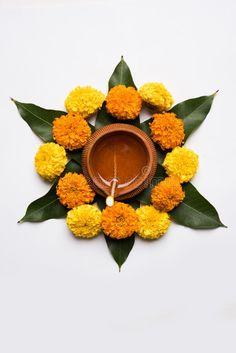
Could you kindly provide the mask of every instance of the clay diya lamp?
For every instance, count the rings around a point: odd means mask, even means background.
[[[90,138],[85,146],[82,156],[82,164],[83,172],[88,182],[95,192],[107,198],[107,204],[112,206],[114,199],[121,200],[133,197],[145,189],[150,183],[155,173],[157,166],[157,154],[152,141],[142,130],[134,126],[126,124],[111,124],[96,131]]]

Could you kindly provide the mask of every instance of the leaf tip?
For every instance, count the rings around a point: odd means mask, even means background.
[[[216,90],[213,94],[215,97],[219,91],[220,90]]]
[[[16,223],[18,224],[22,224],[24,222],[24,218],[23,218]]]
[[[10,100],[14,102],[15,104],[15,102],[14,98],[10,97]]]
[[[121,61],[125,60],[124,59],[124,56],[122,54],[121,56]]]

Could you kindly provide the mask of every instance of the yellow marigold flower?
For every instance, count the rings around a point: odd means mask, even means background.
[[[101,225],[103,230],[106,235],[112,238],[120,239],[124,238],[129,237],[137,230],[138,224],[138,218],[134,209],[130,205],[120,202],[116,202],[113,206],[107,207],[103,210],[102,215]]]
[[[91,238],[97,236],[101,229],[100,222],[101,224],[101,212],[95,206],[89,205],[82,205],[75,208],[74,208],[68,212],[66,221],[68,227],[71,231],[76,237],[87,238]]]
[[[195,174],[197,170],[198,166],[198,155],[193,151],[185,147],[175,147],[171,152],[167,153],[166,157],[164,161],[163,165],[166,171],[169,176],[173,175],[178,177],[179,178],[181,183],[190,181],[190,180]]]
[[[137,90],[133,87],[127,87],[123,85],[117,85],[110,90],[107,96],[106,101],[106,108],[109,113],[116,118],[122,120],[132,120],[138,117],[140,113],[142,105],[142,101],[140,96]]]
[[[148,104],[158,108],[159,111],[166,111],[170,109],[174,102],[172,96],[162,83],[150,82],[152,83],[147,83],[142,86],[139,90],[142,100]]]
[[[154,119],[150,125],[151,132],[153,141],[158,143],[162,149],[171,149],[181,145],[183,143],[185,135],[184,132],[184,127],[183,120],[175,117],[177,116],[173,113],[169,113],[168,112],[161,114],[154,114],[153,117]]]
[[[35,166],[38,173],[44,178],[50,181],[51,181],[56,177],[60,175],[63,171],[67,162],[66,152],[64,148],[55,143],[51,142],[52,143],[46,143],[41,145],[38,150],[35,156]]]
[[[165,212],[161,212],[157,210],[152,206],[142,206],[136,210],[137,216],[138,214],[139,224],[139,228],[137,232],[139,236],[145,239],[156,239],[160,238],[163,234],[165,234],[171,222],[170,221],[168,214]]]
[[[66,115],[62,115],[61,117],[57,118],[53,121],[53,136],[56,142],[61,145],[65,148],[71,150],[82,148],[86,143],[91,134],[91,130],[87,122],[78,114],[73,113],[69,113]]]
[[[81,205],[87,203],[91,203],[95,196],[95,192],[91,188],[87,182],[86,178],[81,174],[73,173],[69,172],[59,179],[56,191],[60,201],[63,205],[69,208],[73,208]]]
[[[68,112],[71,112],[78,113],[84,118],[86,118],[90,116],[95,113],[96,113],[96,111],[102,107],[103,102],[105,98],[105,95],[101,92],[89,86],[81,87],[79,86],[70,92],[65,101],[65,106]]]
[[[180,183],[178,178],[177,178],[173,176],[166,178],[153,188],[151,195],[151,200],[153,205],[157,210],[165,212],[169,212],[181,202],[182,202],[185,196],[185,194]]]

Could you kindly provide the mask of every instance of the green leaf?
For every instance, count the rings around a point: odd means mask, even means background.
[[[168,151],[167,150],[165,151],[164,152],[158,144],[154,144],[155,146],[155,148],[157,153],[158,161],[158,165],[162,165],[163,162],[165,158]]]
[[[209,96],[203,96],[187,100],[180,103],[173,107],[170,111],[175,113],[179,118],[183,119],[184,123],[185,137],[185,141],[194,130],[204,121],[210,110],[215,96],[217,92]]]
[[[187,183],[182,185],[185,192],[185,198],[183,202],[172,211],[170,213],[171,217],[176,223],[195,229],[211,229],[219,227],[225,227],[220,220],[218,214],[216,210],[197,190],[191,183]]]
[[[117,122],[115,118],[114,118],[109,114],[107,113],[106,108],[106,103],[104,102],[101,109],[98,112],[96,119],[95,128],[96,130],[101,128],[107,125],[112,124]]]
[[[44,196],[32,202],[28,207],[25,215],[19,222],[19,223],[28,222],[41,222],[50,219],[58,218],[62,218],[66,216],[67,212],[67,209],[60,203],[58,198],[56,194],[56,188],[58,180],[59,179],[57,179],[52,186],[48,193],[44,195]]]
[[[58,198],[56,194],[56,189],[59,178],[56,178],[52,186],[47,194],[40,198],[32,202],[28,207],[25,216],[18,223],[29,222],[41,222],[49,219],[58,218],[62,218],[66,216],[68,210],[60,203]],[[66,173],[70,172],[74,172],[81,173],[81,166],[73,160],[67,163],[64,172],[63,170],[62,177]]]
[[[136,195],[136,199],[142,203],[146,204],[150,204],[151,200],[151,193],[153,188],[161,181],[166,177],[166,174],[164,168],[160,165],[158,165],[157,168],[155,175],[148,187],[137,196]]]
[[[128,87],[131,86],[135,88],[136,88],[135,84],[134,84],[132,76],[129,68],[125,61],[124,60],[122,55],[121,60],[117,66],[116,67],[109,81],[109,90],[113,87],[120,84],[124,85]]]
[[[77,163],[81,165],[82,150],[74,150],[72,151],[67,151],[67,154],[68,158],[72,160],[77,162]]]
[[[104,197],[100,195],[96,194],[96,196],[94,202],[95,203],[97,203],[98,208],[102,211],[106,206],[106,202],[105,197]]]
[[[141,123],[141,128],[150,138],[151,134],[151,131],[150,126],[149,126],[153,119],[154,118],[150,118]]]
[[[76,162],[77,161],[72,160],[68,162],[62,174],[63,176],[66,173],[71,172],[82,173],[82,170],[81,165]]]
[[[88,122],[89,127],[91,128],[91,132],[94,133],[96,129],[95,130],[95,126]]]
[[[135,240],[135,234],[131,235],[133,236],[123,239],[113,239],[105,235],[105,239],[108,247],[112,256],[116,262],[119,267],[119,272],[121,268],[121,267],[124,263],[133,247]]]
[[[140,203],[137,199],[138,198],[134,197],[132,198],[123,200],[125,201],[120,201],[126,203],[133,207],[135,209],[139,208],[140,207]]]
[[[38,137],[39,137],[45,142],[49,142],[53,141],[52,132],[52,123],[54,119],[63,115],[68,114],[64,112],[56,110],[50,110],[42,108],[33,104],[19,102],[13,99],[12,100],[16,105],[20,115],[26,122]]]

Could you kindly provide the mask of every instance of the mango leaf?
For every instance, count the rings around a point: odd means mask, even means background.
[[[139,208],[140,207],[140,203],[137,199],[138,198],[134,197],[132,198],[123,200],[125,201],[120,201],[126,203],[133,207],[135,209]]]
[[[42,197],[32,202],[28,207],[25,216],[17,223],[30,222],[41,222],[49,219],[56,218],[61,218],[65,217],[67,213],[67,209],[60,203],[58,198],[56,194],[56,188],[58,180],[59,179],[57,179],[52,186],[48,193],[46,194]]]
[[[141,123],[141,128],[150,138],[151,134],[151,130],[149,126],[153,119],[154,118],[149,118],[151,119],[148,119]]]
[[[28,207],[25,216],[17,223],[30,222],[41,222],[49,219],[58,218],[62,218],[66,216],[68,210],[60,203],[58,198],[56,194],[56,188],[59,178],[56,179],[47,194],[40,198],[32,202]],[[61,174],[63,175],[68,172],[74,172],[81,173],[81,168],[75,161],[70,161],[66,166],[64,172]]]
[[[13,99],[12,100],[16,105],[19,112],[21,116],[26,122],[37,136],[41,138],[45,142],[49,142],[53,141],[52,132],[52,123],[54,119],[63,115],[68,114],[64,112],[56,110],[50,110],[42,108],[33,104],[19,102]]]
[[[177,223],[194,229],[211,229],[219,227],[225,227],[223,223],[221,222],[218,214],[216,210],[197,190],[191,183],[187,183],[182,185],[185,192],[185,198],[182,203],[178,206],[172,211],[170,213],[171,218]]]
[[[82,169],[80,164],[79,164],[74,160],[72,160],[68,162],[62,174],[62,176],[66,173],[71,172],[82,173]]]
[[[106,108],[106,103],[104,102],[101,109],[98,111],[96,119],[95,128],[96,130],[101,128],[107,125],[112,124],[116,122],[116,119],[111,116],[111,115],[107,113]]]
[[[123,239],[113,239],[105,235],[105,239],[108,247],[112,256],[116,262],[119,267],[119,272],[121,269],[121,267],[126,260],[129,254],[133,247],[135,240],[135,234],[131,235],[133,236]]]
[[[96,196],[94,202],[95,203],[97,203],[98,208],[102,211],[106,206],[106,202],[105,197],[104,197],[100,195],[96,194]]]
[[[155,175],[148,187],[138,195],[136,197],[137,200],[142,203],[146,204],[150,204],[151,200],[151,192],[154,187],[167,176],[166,175],[164,168],[160,165],[158,165],[157,168]]]
[[[74,161],[78,163],[80,166],[81,164],[82,150],[75,150],[73,151],[67,151],[67,155],[69,159]]]
[[[122,55],[121,60],[117,66],[116,67],[110,79],[109,80],[109,85],[108,83],[109,89],[109,90],[115,86],[120,84],[124,85],[128,87],[131,86],[135,88],[136,88],[129,68],[125,61],[124,60]]]
[[[185,137],[185,142],[190,134],[204,121],[210,110],[215,96],[218,91],[209,96],[203,96],[187,100],[180,103],[173,107],[170,111],[175,113],[179,118],[183,119],[184,123]]]
[[[88,121],[89,117],[87,120],[87,122],[91,130],[91,133],[94,133],[96,129],[95,130],[95,126]]]
[[[164,152],[158,144],[155,144],[154,143],[157,154],[158,160],[158,167],[160,164],[161,166],[165,158],[168,151],[166,149]]]

